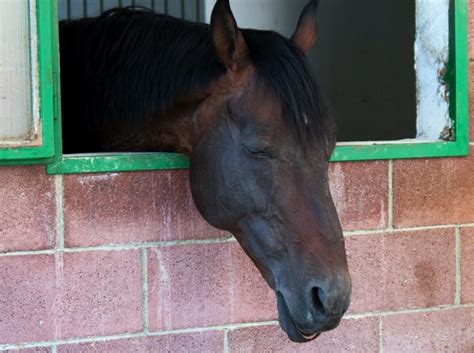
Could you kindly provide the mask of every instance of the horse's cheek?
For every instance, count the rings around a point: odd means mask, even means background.
[[[243,206],[239,197],[240,186],[236,182],[240,177],[234,174],[239,174],[239,171],[234,172],[232,166],[233,162],[226,154],[223,148],[220,152],[216,152],[211,146],[217,147],[213,144],[208,144],[195,152],[191,160],[190,177],[190,183],[193,197],[199,211],[205,220],[213,226],[220,229],[230,230],[240,216],[241,211]]]
[[[192,155],[190,176],[191,186],[196,204],[203,217],[212,225],[220,229],[231,230],[244,218],[266,210],[268,204],[272,181],[272,173],[267,161],[252,158],[243,150],[239,128],[231,121],[225,119],[218,124],[208,136],[205,141],[202,141]]]

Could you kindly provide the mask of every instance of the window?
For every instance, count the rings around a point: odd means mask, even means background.
[[[47,1],[24,0],[12,1],[0,0],[0,161],[0,165],[15,164],[25,164],[49,161],[54,155],[54,131],[53,127],[54,113],[54,58],[51,46],[54,29],[51,18],[52,10],[51,4]]]
[[[186,156],[176,153],[120,153],[76,155],[65,155],[58,153],[55,162],[47,165],[48,173],[53,174],[65,174],[114,171],[114,172],[125,171],[171,169],[183,169],[189,167],[189,162]],[[145,0],[107,0],[79,1],[57,0],[59,20],[97,16],[103,11],[118,6],[128,6],[132,5],[149,7],[158,12],[166,13],[173,16],[195,21],[203,21],[203,5],[201,0],[184,1],[164,0],[159,1]],[[60,119],[56,123],[58,133],[57,146],[62,152],[61,129]]]
[[[437,0],[389,1],[365,0],[361,1],[345,0],[320,1],[318,43],[309,54],[309,60],[327,99],[331,115],[336,119],[338,130],[338,145],[332,157],[333,161],[431,157],[467,155],[468,151],[468,86],[467,21],[468,17],[465,0]],[[239,24],[242,28],[255,27],[276,30],[288,37],[292,34],[296,21],[307,0],[295,0],[290,3],[285,0],[258,0],[260,7],[251,6],[255,1],[243,0],[232,5]],[[206,18],[210,19],[211,7],[206,6]],[[206,4],[212,4],[213,0],[206,0]]]
[[[427,0],[415,0],[415,9],[406,8],[404,12],[409,12],[415,21],[414,54],[416,102],[415,111],[416,126],[415,135],[409,129],[403,128],[409,134],[400,136],[401,140],[372,142],[343,142],[339,144],[333,156],[334,161],[406,158],[451,156],[467,155],[469,151],[468,126],[469,122],[468,101],[468,17],[467,2],[463,0],[443,0],[434,2]],[[399,26],[401,35],[410,36],[402,22]],[[406,80],[410,84],[404,87],[409,91],[413,90],[412,82],[401,76],[399,80]],[[406,116],[409,116],[413,106],[407,108]],[[407,2],[394,2],[406,7]],[[396,9],[389,9],[388,13],[395,14]],[[403,127],[406,122],[395,119]],[[380,9],[374,3],[373,8]],[[375,124],[363,124],[370,127]],[[408,73],[412,67],[407,67]]]
[[[331,160],[338,161],[453,156],[466,155],[468,150],[468,0],[440,0],[435,12],[443,27],[445,51],[438,51],[439,57],[430,57],[437,65],[426,65],[417,45],[431,39],[426,29],[418,29],[426,20],[430,21],[429,10],[433,10],[432,1],[424,0],[397,2],[335,0],[321,3],[319,44],[310,58],[338,122],[341,138]],[[0,110],[0,165],[42,163],[47,164],[49,173],[75,173],[185,168],[189,165],[186,156],[174,153],[131,153],[84,155],[62,155],[61,133],[57,23],[58,18],[93,16],[110,7],[131,4],[147,6],[176,16],[199,21],[208,17],[215,0],[178,1],[118,0],[73,1],[63,0],[28,0],[10,1],[0,0]],[[243,0],[233,2],[232,6],[240,26],[276,29],[287,35],[293,30],[298,16],[307,0]],[[387,89],[380,89],[376,80],[397,77]],[[426,105],[437,105],[428,114],[421,112]],[[255,1],[261,2],[258,10],[248,12]],[[362,51],[358,42],[363,36],[366,41]],[[351,27],[353,31],[346,32],[341,23]],[[399,24],[399,28],[389,28],[388,23]],[[431,87],[423,73],[423,69],[431,80]],[[425,89],[429,100],[423,100]],[[351,8],[356,2],[359,8]]]

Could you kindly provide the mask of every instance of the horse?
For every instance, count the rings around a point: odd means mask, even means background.
[[[217,0],[212,12],[210,25],[185,21],[137,7],[117,8],[105,12],[99,17],[60,22],[60,42],[64,149],[65,153],[174,151],[186,154],[190,161],[189,179],[192,195],[198,210],[205,220],[213,226],[233,234],[275,293],[280,325],[292,341],[305,342],[315,339],[320,333],[337,327],[350,302],[351,284],[341,226],[329,189],[328,176],[329,159],[335,145],[335,126],[329,116],[319,87],[309,68],[307,54],[317,40],[317,12],[319,0],[311,0],[302,11],[293,35],[289,39],[273,31],[239,29],[228,0]]]

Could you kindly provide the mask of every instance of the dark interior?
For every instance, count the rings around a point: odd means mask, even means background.
[[[395,140],[416,137],[416,79],[414,65],[415,17],[415,0],[390,1],[368,0],[355,1],[351,0],[320,1],[320,22],[318,43],[311,53],[311,60],[330,106],[331,111],[337,122],[339,141],[362,141]]]
[[[390,1],[368,0],[321,0],[320,5],[318,43],[310,54],[310,59],[326,97],[331,113],[338,123],[338,141],[365,141],[396,140],[416,137],[416,81],[414,64],[415,16],[415,0]],[[59,19],[95,16],[112,7],[135,5],[144,6],[179,17],[195,21],[202,21],[204,17],[203,0],[76,0],[59,0]]]

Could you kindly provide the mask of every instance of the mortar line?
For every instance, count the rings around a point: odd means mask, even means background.
[[[17,251],[2,253],[0,253],[0,257],[7,257],[22,256],[26,256],[37,255],[35,256],[42,255],[53,255],[58,251],[54,250],[36,250],[32,251]]]
[[[162,248],[167,247],[177,246],[194,245],[207,245],[212,244],[231,243],[236,242],[236,239],[232,237],[226,237],[224,238],[218,238],[199,240],[166,241],[150,242],[139,243],[117,244],[111,244],[94,246],[86,247],[76,247],[68,248],[64,249],[64,252],[81,252],[88,251],[117,250],[115,251],[124,250],[129,250],[160,247]]]
[[[189,245],[204,245],[211,244],[234,243],[238,241],[233,237],[226,237],[224,238],[218,238],[199,240],[166,241],[158,242],[154,242],[114,244],[101,245],[86,247],[74,247],[61,249],[51,250],[16,251],[0,253],[0,257],[5,256],[21,256],[28,255],[49,254],[53,254],[58,252],[71,253],[93,251],[112,251],[133,250],[158,247],[167,247]]]
[[[387,228],[391,230],[393,229],[393,225],[394,211],[393,207],[394,203],[393,184],[393,160],[389,160],[388,169],[388,208],[387,212],[388,212]]]
[[[371,230],[359,230],[347,231],[343,231],[343,235],[344,237],[359,236],[372,235],[376,235],[384,233],[388,233],[392,232],[388,229],[373,229]]]
[[[0,351],[4,351],[24,349],[33,348],[49,348],[53,346],[57,347],[57,346],[69,344],[76,344],[98,342],[104,342],[117,340],[124,339],[129,339],[147,337],[142,332],[137,334],[123,334],[107,336],[102,336],[73,339],[51,341],[47,341],[28,343],[25,342],[17,344],[4,344],[0,345]]]
[[[174,335],[192,333],[200,333],[216,331],[234,330],[238,329],[274,326],[279,326],[278,321],[266,321],[262,322],[240,323],[227,324],[218,326],[200,327],[161,331],[146,333],[142,332],[136,333],[105,336],[98,336],[61,340],[15,344],[6,344],[0,345],[0,351],[25,348],[50,347],[54,345],[77,344],[84,343],[114,341],[114,340],[164,336],[167,335]],[[419,308],[405,309],[383,312],[369,312],[361,314],[349,314],[344,316],[344,320],[353,320],[372,317],[382,317],[404,314],[424,313],[435,312],[446,310],[467,309],[474,308],[474,304],[461,304],[459,305],[443,305],[426,308]]]
[[[169,247],[173,246],[194,245],[220,244],[223,243],[232,243],[237,241],[233,236],[224,237],[207,239],[180,240],[176,241],[166,241],[152,242],[144,243],[144,246],[148,248],[155,247]]]
[[[455,228],[455,294],[454,305],[460,305],[461,303],[461,275],[462,268],[461,267],[461,248],[462,244],[461,235],[461,230],[459,226]]]
[[[142,277],[142,286],[143,316],[143,324],[145,333],[149,333],[149,318],[148,295],[148,258],[147,260],[148,253],[147,248],[143,248],[141,254]]]
[[[56,205],[56,224],[57,240],[55,248],[57,250],[64,250],[64,190],[63,175],[55,175],[55,183]]]
[[[146,333],[143,332],[126,334],[121,334],[106,336],[96,336],[80,338],[59,340],[49,341],[14,344],[0,344],[0,351],[28,348],[50,347],[54,345],[78,344],[96,342],[104,342],[125,339],[130,339],[152,337],[158,337],[168,335],[173,335],[193,333],[202,333],[216,331],[222,331],[231,329],[248,328],[257,327],[274,326],[279,323],[276,321],[267,321],[263,322],[241,323],[228,324],[219,326],[200,327],[170,330]]]
[[[432,306],[434,307],[418,308],[402,309],[387,311],[377,311],[361,313],[352,314],[348,314],[343,317],[346,319],[359,319],[373,317],[384,317],[403,314],[425,313],[432,312],[436,312],[446,310],[467,309],[474,308],[474,304],[442,304],[444,305]]]
[[[51,346],[51,353],[57,353],[57,347],[58,346],[55,345]]]
[[[236,323],[232,323],[221,325],[212,326],[204,327],[199,327],[180,329],[152,332],[149,333],[149,336],[158,336],[178,334],[193,333],[200,333],[212,331],[219,331],[232,330],[246,328],[254,328],[279,325],[278,321],[273,321],[249,322]]]
[[[55,290],[53,311],[54,331],[54,337],[57,339],[61,333],[60,325],[58,323],[58,317],[56,314],[57,309],[60,308],[60,298],[62,291],[62,285],[64,281],[64,273],[63,271],[64,261],[63,257],[64,243],[64,180],[63,175],[55,175],[55,182],[56,206],[56,225],[57,241],[54,254],[55,274]]]
[[[228,338],[228,336],[229,330],[225,329],[227,330],[224,330],[223,343],[223,353],[229,353]]]
[[[134,250],[146,248],[179,246],[190,245],[202,245],[228,243],[236,243],[237,241],[233,236],[219,238],[183,240],[150,242],[138,243],[109,244],[93,246],[79,247],[74,247],[61,249],[51,250],[16,251],[0,253],[0,257],[11,256],[41,255],[42,254],[50,255],[57,252],[71,253],[93,251],[113,251]],[[377,229],[350,231],[344,231],[344,237],[355,236],[366,236],[382,234],[423,231],[442,229],[458,228],[467,228],[474,227],[474,223],[467,223],[465,224],[453,224],[413,227],[389,229]]]
[[[380,315],[379,320],[379,353],[383,353],[384,351],[384,344],[383,327],[383,319]]]
[[[390,229],[386,228],[366,230],[347,231],[343,232],[345,237],[351,236],[364,235],[371,235],[384,233],[388,233],[411,232],[430,230],[443,229],[448,229],[457,227],[459,225],[453,224],[448,224],[444,225],[420,226],[415,227],[397,228]],[[473,227],[474,224],[465,224],[461,227]]]

